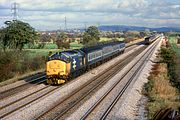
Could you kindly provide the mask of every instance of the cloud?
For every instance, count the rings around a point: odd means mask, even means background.
[[[50,29],[56,29],[60,27],[60,26],[64,26],[64,18],[66,15],[68,27],[80,26],[84,26],[84,22],[90,25],[99,23],[102,24],[120,24],[127,25],[146,26],[150,27],[167,26],[180,26],[180,3],[175,1],[171,2],[171,0],[156,0],[97,0],[53,0],[49,1],[45,0],[37,0],[32,2],[32,0],[0,0],[0,18],[1,16],[0,25],[2,26],[3,21],[7,20],[10,17],[12,17],[11,10],[11,5],[14,1],[18,3],[18,10],[19,20],[23,20],[28,22],[36,28],[39,29],[45,28]]]

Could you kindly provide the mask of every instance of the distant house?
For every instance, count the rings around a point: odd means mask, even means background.
[[[180,44],[180,38],[177,39],[177,44]]]

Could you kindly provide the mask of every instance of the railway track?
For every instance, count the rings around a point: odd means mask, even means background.
[[[69,111],[73,109],[73,108],[78,106],[78,104],[80,105],[82,101],[85,101],[90,97],[99,89],[107,82],[125,66],[136,56],[143,51],[146,47],[144,47],[140,49],[136,51],[136,52],[129,55],[125,58],[123,60],[119,61],[100,74],[96,76],[91,80],[87,83],[76,90],[67,97],[62,100],[58,101],[60,102],[58,103],[52,107],[52,108],[40,115],[35,117],[35,118],[40,119],[58,119],[61,117],[67,115]]]
[[[101,120],[105,120],[113,108],[122,96],[124,93],[128,88],[131,83],[134,79],[138,73],[142,70],[143,65],[146,61],[152,54],[154,49],[156,46],[156,44],[150,48],[138,61],[138,62],[133,65],[119,80],[119,81],[116,82],[102,97],[96,102],[95,103],[92,107],[88,109],[85,113],[80,119],[82,120],[89,119],[94,119],[90,117],[93,116],[94,116],[99,111],[101,106],[102,106],[103,100],[106,100],[104,99],[108,97],[107,96],[111,94],[111,95],[115,95],[115,94],[116,93],[112,92],[120,83],[123,79],[124,78],[129,76],[129,74],[137,64],[139,64],[138,68],[134,72],[128,79],[128,80],[125,84],[121,90],[119,90],[118,95],[117,93],[114,99],[111,101],[109,105],[106,104],[107,107],[106,108],[103,112],[101,111],[101,114],[95,117],[101,119]],[[58,117],[57,119],[59,119]]]
[[[4,91],[0,92],[0,101],[4,99],[20,92],[24,91],[24,90],[29,88],[35,85],[37,85],[44,82],[45,80],[46,82],[46,77],[45,73],[43,73],[39,75],[36,75],[30,78],[26,78],[25,81],[28,81],[24,83],[12,88],[8,89]]]
[[[46,77],[45,72],[44,72],[39,75],[38,73],[36,76],[36,74],[32,76],[23,78],[24,79],[20,79],[25,81],[26,81],[26,82],[15,87],[5,90],[0,92],[0,101],[4,99],[20,92],[22,92],[22,91],[31,87],[35,85],[33,84],[37,85],[46,81]],[[127,48],[129,48],[134,45],[134,44],[130,46],[127,46]]]
[[[57,86],[53,88],[52,86],[45,86],[37,91],[24,96],[24,97],[19,98],[16,100],[3,105],[1,106],[0,104],[0,119],[5,117],[16,112],[26,106],[36,101],[53,92],[59,88],[59,85],[57,88]],[[39,78],[31,79],[33,80],[28,80],[28,81],[27,85],[26,83],[16,87],[3,92],[1,92],[1,96],[0,103],[13,96],[21,92],[25,90],[23,89],[31,89],[32,86],[37,85],[45,81],[46,80],[45,77],[44,73],[40,75]],[[100,79],[100,77],[102,74],[100,76],[96,76],[95,79],[98,81],[97,79],[99,79],[99,83],[98,85],[101,86],[107,82],[107,80],[103,82],[100,82],[103,78],[103,75]],[[89,84],[88,82],[84,87],[84,89],[87,89],[90,84],[92,82],[91,87],[96,85],[98,82],[95,83],[92,81],[91,80]],[[73,94],[74,94],[82,89],[83,89],[83,87],[78,90],[72,93]],[[129,57],[129,60],[133,58],[134,57],[130,55],[127,57]],[[128,63],[127,59],[122,60],[125,62],[125,60]],[[109,75],[109,77],[112,77],[114,75]],[[40,116],[36,118],[42,118],[42,116]],[[112,71],[109,69],[107,69],[107,71]],[[46,113],[42,114],[45,115]],[[118,64],[114,65],[115,66]],[[118,66],[121,67],[123,66]],[[32,97],[35,96],[37,97]],[[64,100],[65,101],[68,99]],[[99,86],[95,86],[97,87]]]
[[[98,101],[90,108],[85,113],[81,118],[81,120],[86,119],[95,119],[99,118],[102,119],[106,119],[106,118],[111,111],[114,106],[121,97],[131,83],[136,75],[141,71],[144,62],[145,64],[146,60],[153,52],[152,52],[156,45],[154,45],[141,57],[140,58],[137,63],[136,63],[119,79],[120,80],[115,83],[114,84]],[[75,106],[78,104],[80,105],[85,97],[89,95],[95,88],[99,86],[99,84],[97,84],[94,88],[85,94],[83,95],[77,100],[72,104],[70,105],[65,109],[60,112],[57,113],[53,115],[53,118],[49,118],[45,116],[43,117],[46,119],[54,119],[52,120],[64,119],[70,115],[72,112],[73,114],[73,107],[75,109],[74,107],[79,108]],[[116,91],[116,92],[113,92],[112,96],[115,96],[115,94],[113,94],[117,92],[117,91],[117,89],[121,88],[122,84],[121,85],[117,87],[118,84],[122,82],[125,77],[129,77],[129,73],[132,74],[128,80],[122,88],[118,93],[111,103],[108,107],[106,103],[104,103],[107,109],[100,109],[102,110],[106,110],[103,113],[102,115],[100,110],[93,111],[98,107],[96,106],[102,106],[102,102],[113,90]],[[101,116],[97,116],[93,118],[89,117],[89,115],[95,116],[94,115],[98,113],[101,114]],[[113,75],[111,77],[107,75],[105,75],[103,79],[110,79]],[[138,70],[134,70],[133,68],[138,66],[137,65],[139,65],[137,69]],[[116,64],[116,66],[120,67],[119,64]],[[116,71],[110,70],[111,71],[114,73]],[[116,88],[116,90],[113,89]],[[38,118],[41,119],[43,118]],[[119,72],[118,70],[117,72]],[[132,73],[133,71],[133,75]],[[46,114],[48,114],[47,112]]]
[[[22,98],[18,99],[17,100],[10,103],[4,106],[0,107],[0,119],[5,117],[19,110],[27,105],[28,105],[40,99],[41,99],[47,95],[48,95],[52,92],[53,92],[59,88],[61,86],[45,86],[45,87],[39,90],[40,91],[33,92],[33,93],[26,96]]]

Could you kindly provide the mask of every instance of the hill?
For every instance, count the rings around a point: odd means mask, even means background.
[[[137,31],[143,31],[147,30],[147,29],[151,31],[164,32],[172,32],[170,31],[176,32],[180,32],[180,27],[174,28],[176,27],[172,28],[174,27],[166,27],[152,28],[145,27],[131,26],[117,25],[101,25],[103,26],[99,26],[98,29],[102,31],[130,31],[128,30]]]

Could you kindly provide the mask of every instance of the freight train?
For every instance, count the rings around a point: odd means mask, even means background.
[[[47,83],[50,84],[60,84],[64,83],[69,80],[81,74],[98,65],[104,62],[105,61],[110,59],[124,52],[125,48],[125,43],[121,41],[115,41],[117,42],[112,42],[104,44],[101,44],[89,47],[84,47],[84,48],[66,51],[58,52],[49,56],[48,60],[46,64],[46,69]]]

